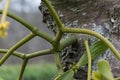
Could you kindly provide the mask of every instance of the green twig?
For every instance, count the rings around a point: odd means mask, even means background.
[[[31,33],[30,34],[21,40],[8,50],[8,52],[4,55],[0,61],[0,66],[4,63],[9,56],[17,49],[30,40],[36,36],[35,34]]]
[[[110,49],[111,50],[118,60],[120,60],[120,55],[118,51],[116,49],[112,44],[111,42],[110,42],[104,37],[100,34],[94,31],[86,29],[74,28],[64,28],[62,31],[66,33],[78,33],[91,35],[96,37],[103,41]]]
[[[20,73],[19,78],[18,80],[22,80],[23,75],[28,61],[28,59],[23,59],[23,61]]]
[[[58,26],[58,28],[61,32],[61,30],[64,26],[59,17],[57,13],[53,7],[48,0],[42,0],[42,2],[44,2],[46,6],[49,10],[52,15]]]
[[[58,73],[61,74],[63,72],[62,65],[60,61],[60,59],[59,52],[54,52],[54,57],[56,65],[58,69]]]
[[[28,29],[38,36],[39,36],[51,43],[52,43],[53,37],[46,33],[40,30],[37,30],[39,29],[35,26],[34,26],[27,22],[23,19],[21,17],[17,16],[16,15],[9,12],[8,11],[7,16],[8,16],[13,19],[17,21],[23,25]],[[0,10],[0,14],[2,14],[3,11]]]
[[[58,31],[54,40],[54,45],[52,46],[59,44],[60,41],[62,37],[63,33],[60,31]]]
[[[88,40],[85,40],[84,44],[85,44],[87,54],[88,58],[88,75],[87,80],[91,80],[91,61],[92,63],[91,55],[88,43]]]
[[[75,43],[77,39],[76,35],[71,35],[73,36],[69,36],[67,39],[63,39],[60,43],[60,50],[61,50],[70,45],[74,43],[74,41]],[[50,54],[53,54],[53,49],[49,49],[45,50],[39,51],[32,53],[26,54],[26,58],[33,58],[39,56]]]
[[[14,52],[11,54],[15,56],[23,59],[25,54],[26,53],[15,52],[17,51]],[[0,53],[3,53],[4,54],[8,52],[8,50],[6,49],[0,49]]]
[[[61,39],[60,46],[60,50],[62,50],[66,47],[69,46],[77,41],[77,36],[76,35],[72,35],[67,38],[62,40]]]
[[[44,55],[53,54],[52,51],[54,50],[50,49],[46,49],[48,50],[43,50],[36,52],[28,54],[26,54],[26,58],[32,58]]]
[[[53,7],[48,0],[42,0],[43,3],[44,1],[44,3],[47,7],[55,21],[58,27],[58,31],[56,36],[54,40],[55,43],[52,45],[57,49],[59,45],[56,44],[59,44],[61,38],[63,34],[62,29],[64,26],[64,25],[61,21],[57,13]]]

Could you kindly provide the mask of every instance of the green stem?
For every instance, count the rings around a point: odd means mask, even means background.
[[[34,33],[38,36],[44,39],[52,44],[53,44],[53,37],[46,33],[40,30],[36,30],[38,31],[32,32]]]
[[[15,56],[23,59],[25,55],[25,53],[15,52],[17,51],[14,52],[11,54]],[[4,53],[4,54],[8,52],[8,50],[6,49],[0,49],[0,53]]]
[[[103,41],[110,49],[111,50],[118,60],[120,60],[120,55],[118,51],[116,49],[112,44],[111,42],[110,42],[104,37],[100,34],[94,31],[86,29],[74,28],[64,28],[62,31],[66,33],[78,33],[91,35],[96,37]]]
[[[59,28],[60,32],[63,27],[64,27],[63,24],[60,19],[58,15],[57,14],[57,13],[53,7],[48,0],[42,0],[45,4],[49,10],[52,15],[58,26],[58,30]]]
[[[29,58],[27,59],[32,58],[44,55],[53,54],[52,51],[54,50],[50,49],[46,49],[48,50],[44,50],[32,53],[28,54],[26,54],[26,58]]]
[[[30,30],[35,31],[36,29],[36,27],[27,22],[22,18],[12,13],[8,12],[7,15],[8,16],[13,19],[17,21],[23,25]],[[2,12],[4,11],[0,10],[0,14],[4,13]]]
[[[54,50],[59,51],[60,49],[60,40],[62,36],[62,33],[59,31],[56,36],[54,40],[53,39],[54,43],[52,44],[54,48]]]
[[[77,41],[77,36],[76,35],[72,35],[67,38],[62,40],[61,39],[60,46],[60,50],[62,50],[66,47],[69,46]]]
[[[63,72],[62,65],[60,61],[60,59],[59,52],[54,52],[54,56],[55,62],[57,66],[59,73],[62,73]]]
[[[17,16],[16,15],[9,12],[8,11],[7,16],[8,16],[13,19],[17,21],[23,25],[28,29],[38,36],[42,37],[43,38],[49,42],[52,43],[53,37],[46,33],[40,30],[37,30],[39,29],[35,26],[34,26],[27,22],[23,19],[21,17]],[[4,13],[2,12],[4,11],[0,11],[0,14]]]
[[[22,65],[20,73],[19,78],[18,80],[22,80],[23,75],[28,61],[28,59],[24,59]]]
[[[55,44],[59,44],[61,38],[63,34],[62,31],[62,29],[64,26],[59,17],[57,14],[57,13],[53,7],[48,0],[42,0],[49,10],[52,16],[56,22],[56,23],[58,27],[58,31],[56,36],[54,40],[55,43],[53,45],[57,50],[58,46],[58,45]]]
[[[87,54],[88,58],[88,73],[87,80],[91,80],[91,77],[90,79],[91,75],[91,61],[92,63],[91,55],[88,43],[88,40],[85,40],[84,44],[85,44]]]
[[[61,31],[58,31],[56,36],[54,40],[58,43],[58,41],[59,43],[63,34]]]
[[[36,36],[35,34],[31,33],[30,34],[21,40],[8,50],[8,52],[4,55],[0,61],[0,66],[4,63],[9,56],[17,49],[30,40]]]

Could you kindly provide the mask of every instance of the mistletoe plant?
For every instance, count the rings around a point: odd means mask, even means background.
[[[104,80],[102,79],[109,80],[115,80],[115,79],[112,75],[109,64],[104,60],[100,60],[98,63],[98,71],[93,71],[91,79],[91,66],[92,60],[93,60],[106,50],[109,48],[111,50],[118,60],[120,60],[120,55],[119,53],[109,40],[100,34],[94,31],[86,29],[76,28],[69,28],[62,23],[53,7],[48,0],[42,0],[46,6],[48,8],[56,23],[58,28],[57,34],[53,37],[37,28],[36,26],[30,24],[20,17],[15,15],[15,14],[7,12],[9,7],[10,1],[11,0],[6,0],[6,3],[3,11],[0,11],[0,14],[2,14],[0,25],[0,37],[2,38],[6,36],[7,34],[7,30],[10,22],[6,21],[6,16],[7,16],[15,20],[20,23],[25,27],[31,31],[31,33],[29,34],[21,40],[14,45],[8,50],[4,49],[0,49],[0,53],[4,53],[4,55],[0,60],[0,67],[9,57],[9,56],[13,55],[23,60],[23,62],[21,68],[21,69],[18,80],[22,80],[22,77],[26,67],[28,60],[29,60],[36,57],[45,55],[54,54],[56,65],[58,68],[58,73],[54,80],[74,80],[73,76],[75,71],[77,71],[79,67],[83,66],[88,63],[88,76],[87,80],[92,80],[90,79],[97,80]],[[59,55],[62,50],[68,46],[72,45],[77,39],[77,35],[74,34],[65,39],[62,39],[62,36],[67,33],[86,34],[98,38],[99,40],[89,47],[87,37],[83,37],[85,41],[86,53],[85,51],[83,55],[80,59],[77,64],[73,65],[72,65],[71,69],[65,72],[63,71],[63,67],[60,61]],[[27,42],[37,36],[38,36],[49,42],[51,45],[52,43],[52,48],[48,49],[42,50],[35,52],[27,54],[26,54],[18,52],[15,51]],[[104,65],[104,66],[101,65],[105,64]]]

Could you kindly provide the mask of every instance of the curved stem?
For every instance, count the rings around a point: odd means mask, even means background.
[[[62,40],[61,39],[60,46],[60,50],[62,50],[66,47],[69,46],[77,41],[77,36],[76,35],[72,35],[67,38]]]
[[[44,1],[44,3],[47,7],[51,14],[54,19],[55,20],[58,27],[58,31],[56,36],[54,40],[55,43],[53,45],[56,49],[60,48],[58,47],[60,43],[59,43],[61,38],[63,34],[62,29],[64,26],[59,17],[57,14],[57,13],[53,7],[48,0],[42,0],[43,3]]]
[[[38,36],[42,37],[43,38],[49,42],[52,43],[53,37],[46,33],[40,30],[37,30],[39,29],[35,26],[34,26],[27,22],[23,19],[21,17],[17,16],[16,15],[9,12],[8,11],[7,16],[8,16],[13,19],[17,21],[23,25],[28,29]],[[0,10],[0,14],[2,14],[4,12]]]
[[[59,54],[61,53],[58,52],[54,52],[54,58],[56,63],[57,69],[58,67],[58,72],[61,73],[63,72],[62,63],[61,65],[60,58]]]
[[[28,54],[26,54],[25,58],[29,58],[27,59],[32,58],[43,55],[53,54],[52,51],[54,50],[50,49],[46,49],[48,50],[43,50],[32,53]]]
[[[42,0],[45,4],[49,10],[52,15],[58,26],[58,30],[59,28],[60,32],[63,27],[64,27],[63,24],[60,19],[58,15],[57,14],[57,13],[53,7],[48,0]]]
[[[104,37],[100,34],[94,31],[86,29],[74,28],[64,28],[62,31],[66,33],[78,33],[91,35],[96,37],[103,41],[110,49],[119,61],[120,59],[120,55],[118,51],[119,50],[115,50],[117,49],[111,44],[113,43],[110,42]]]
[[[90,79],[91,75],[91,61],[92,63],[91,55],[88,43],[88,40],[85,40],[84,44],[85,44],[87,54],[88,58],[88,73],[87,80],[91,80],[91,77]]]
[[[61,30],[62,28],[63,27],[64,27],[60,19],[59,20],[59,15],[58,17],[57,13],[53,7],[48,0],[42,0],[49,10],[52,16],[56,22],[56,23],[58,26],[58,31],[54,40],[54,44],[53,45],[56,51],[58,48],[60,47],[58,47],[60,43],[59,43],[61,38],[63,34]]]
[[[52,44],[54,48],[54,50],[59,51],[60,49],[60,41],[62,37],[63,33],[59,31],[53,41],[55,42]]]
[[[23,59],[25,55],[25,53],[15,52],[17,51],[14,52],[11,54],[15,56]],[[8,50],[6,49],[0,49],[0,53],[3,53],[4,54],[8,52]]]
[[[23,75],[28,61],[28,59],[24,59],[22,65],[20,73],[19,78],[18,80],[22,80]]]
[[[7,15],[8,16],[13,19],[17,21],[23,25],[27,28],[32,31],[36,30],[36,27],[27,22],[22,18],[12,13],[8,12]],[[2,12],[4,11],[0,10],[0,14],[4,13]]]
[[[36,36],[35,34],[31,33],[30,34],[21,40],[8,50],[8,52],[4,55],[0,61],[0,66],[4,63],[9,56],[17,49],[30,40]]]

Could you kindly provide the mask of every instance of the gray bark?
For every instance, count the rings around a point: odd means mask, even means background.
[[[120,39],[119,34],[120,36],[120,0],[50,0],[52,4],[58,13],[63,23],[68,27],[72,27],[85,28],[93,30],[101,34],[107,38],[109,38],[111,41],[119,51],[120,53],[120,47],[119,43]],[[65,66],[64,69],[65,71],[69,69],[70,68],[69,64],[75,64],[72,62],[77,62],[85,50],[82,38],[85,35],[78,35],[78,41],[76,41],[76,43],[68,47],[64,50],[63,50],[61,62]],[[98,59],[103,58],[107,59],[110,62],[113,73],[115,77],[116,77],[120,76],[120,63],[114,56],[110,50],[107,50],[106,52],[94,61],[93,62],[93,69],[96,69],[96,63]],[[42,7],[41,10],[43,14],[43,21],[51,25],[47,25],[54,31],[52,32],[56,33],[56,25],[49,12],[46,13],[48,13],[47,16],[45,15],[43,11],[44,11]],[[87,72],[85,65],[84,67],[79,69],[77,73],[75,73],[74,78],[75,76],[76,80],[86,80]],[[95,40],[96,42],[96,38],[89,36],[90,44],[92,44]],[[66,37],[69,35],[67,34],[65,37]],[[47,8],[43,8],[46,9],[47,11]]]

